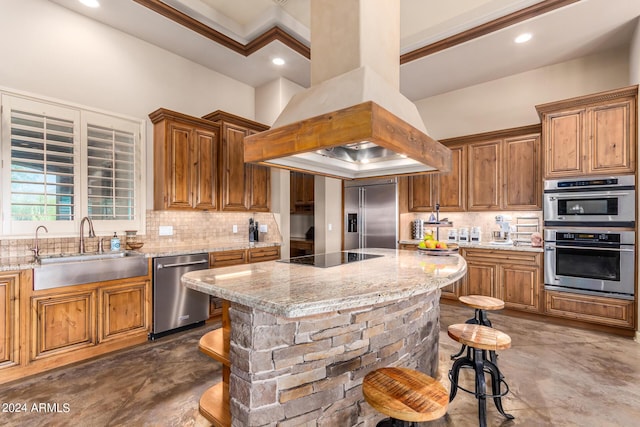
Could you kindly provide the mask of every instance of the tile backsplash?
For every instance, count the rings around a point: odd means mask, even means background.
[[[143,233],[138,230],[137,240],[144,242],[145,246],[155,247],[199,244],[204,242],[213,243],[239,243],[248,242],[248,225],[251,217],[261,225],[267,225],[267,232],[260,234],[260,241],[279,243],[283,240],[273,213],[216,212],[164,211],[147,210],[146,215],[146,229]],[[79,236],[67,238],[47,238],[40,234],[39,243],[41,255],[67,253],[77,253],[79,249]],[[0,257],[5,258],[28,256],[32,254],[31,249],[34,245],[34,238],[25,239],[0,239]],[[104,237],[104,248],[108,251],[111,235],[92,238],[85,237],[86,252],[97,252],[99,239]],[[159,236],[160,226],[172,226],[173,234],[169,236]],[[124,233],[118,233],[123,248],[126,239]],[[237,225],[237,233],[233,233],[233,225]]]

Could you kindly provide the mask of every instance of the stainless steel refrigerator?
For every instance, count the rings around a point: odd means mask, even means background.
[[[398,240],[398,209],[397,180],[393,178],[344,181],[344,249],[369,248],[396,248]]]

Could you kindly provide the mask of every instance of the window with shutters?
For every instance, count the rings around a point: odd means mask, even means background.
[[[78,235],[80,220],[85,216],[91,217],[97,232],[110,233],[127,229],[144,230],[144,205],[141,136],[144,122],[79,108],[2,93],[1,150],[2,164],[2,201],[3,235],[19,236],[26,235],[31,236],[38,225],[46,225],[53,235]]]

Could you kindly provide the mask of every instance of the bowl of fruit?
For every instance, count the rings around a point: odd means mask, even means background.
[[[457,244],[436,240],[431,234],[427,234],[424,239],[418,245],[418,250],[431,255],[448,255],[453,254],[458,252],[459,248]]]

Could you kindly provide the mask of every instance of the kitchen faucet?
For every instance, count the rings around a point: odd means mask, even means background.
[[[89,217],[85,217],[81,219],[80,228],[80,241],[79,250],[80,254],[84,254],[85,253],[84,230],[84,222],[87,221],[89,225],[89,233],[88,237],[92,238],[96,237],[91,219]]]
[[[33,248],[30,250],[34,252],[35,259],[36,257],[36,260],[39,256],[40,249],[39,248],[38,232],[41,228],[44,229],[48,234],[48,230],[46,226],[42,225],[41,225],[36,228],[35,235],[35,243]]]

